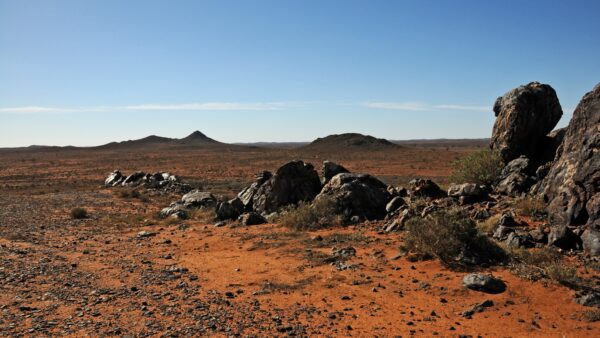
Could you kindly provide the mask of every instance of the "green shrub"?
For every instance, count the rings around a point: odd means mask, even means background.
[[[75,219],[83,219],[88,217],[88,214],[86,209],[79,207],[75,207],[77,208],[73,208],[70,213],[72,218]]]
[[[484,236],[480,234],[474,222],[458,210],[436,212],[424,218],[415,217],[409,220],[406,225],[407,233],[405,240],[405,248],[410,251],[423,257],[435,257],[441,260],[443,264],[450,266],[463,265],[457,259],[462,256],[478,257],[480,261],[493,262],[503,259],[503,251]]]
[[[298,230],[312,230],[341,224],[341,219],[336,210],[336,201],[332,198],[324,196],[312,202],[314,203],[308,203],[300,202],[297,206],[284,211],[277,221],[283,226]]]
[[[474,183],[486,185],[492,185],[498,178],[504,165],[501,158],[497,153],[490,150],[482,150],[470,154],[453,162],[453,172],[449,180],[454,183]]]

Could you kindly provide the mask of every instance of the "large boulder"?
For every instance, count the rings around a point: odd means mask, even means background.
[[[369,220],[382,219],[387,215],[386,207],[391,198],[387,189],[387,185],[376,178],[367,174],[342,173],[333,177],[323,188],[317,199],[322,198],[333,198],[336,202],[337,212],[343,216],[344,221],[349,221],[352,217],[356,217]]]
[[[600,83],[593,90],[585,95],[575,110],[565,133],[563,141],[557,152],[553,165],[541,184],[541,190],[548,205],[547,210],[553,223],[572,225],[578,225],[587,224],[596,226],[600,225]]]
[[[323,185],[324,185],[329,182],[332,178],[338,174],[343,173],[347,173],[351,172],[341,165],[340,165],[327,160],[323,162],[322,171],[322,181]]]
[[[491,140],[491,148],[499,153],[505,163],[524,155],[531,159],[537,160],[547,136],[554,128],[561,118],[563,113],[556,93],[552,87],[546,84],[541,84],[537,82],[532,82],[526,85],[515,88],[496,100],[493,109],[496,117]]]
[[[301,161],[292,161],[280,167],[274,175],[258,187],[254,193],[252,199],[252,206],[253,210],[259,213],[264,214],[275,212],[280,208],[292,204],[296,204],[301,201],[312,201],[321,189],[321,183],[318,174],[312,165]]]
[[[125,186],[136,186],[141,184],[144,180],[146,175],[143,171],[137,171],[132,174],[128,176],[123,180],[122,185]]]

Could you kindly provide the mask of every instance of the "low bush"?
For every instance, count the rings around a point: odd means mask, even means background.
[[[72,218],[75,219],[84,219],[88,217],[88,213],[86,209],[79,207],[75,207],[77,208],[73,208],[70,213]]]
[[[279,223],[283,226],[297,230],[312,230],[341,224],[341,218],[336,211],[336,202],[333,198],[327,197],[322,197],[310,203],[301,202],[296,206],[283,211],[278,220]]]
[[[576,268],[568,265],[564,262],[560,253],[550,248],[543,248],[541,249],[514,249],[509,252],[513,272],[523,278],[535,281],[542,279],[548,279],[567,286],[577,285],[578,280]]]
[[[470,154],[457,160],[453,164],[453,172],[450,177],[449,180],[454,183],[475,183],[485,185],[492,185],[498,178],[504,165],[501,158],[497,153],[490,150],[482,150]]]
[[[533,217],[534,216],[538,217],[546,214],[546,204],[541,197],[533,197],[529,196],[518,199],[515,203],[515,208],[520,214]]]
[[[436,212],[424,218],[414,218],[408,221],[406,226],[407,232],[405,239],[405,249],[424,257],[435,257],[441,260],[443,264],[451,267],[466,264],[459,258],[464,257],[473,257],[479,262],[492,263],[503,259],[503,251],[485,236],[480,234],[474,222],[458,210]]]

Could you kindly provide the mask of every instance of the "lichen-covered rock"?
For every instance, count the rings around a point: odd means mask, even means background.
[[[531,159],[537,160],[545,141],[545,137],[551,132],[559,121],[563,113],[556,93],[551,86],[536,82],[532,82],[526,85],[515,88],[496,100],[493,109],[496,117],[491,140],[491,148],[499,153],[506,164],[524,154]]]
[[[563,141],[557,152],[553,165],[541,184],[541,190],[548,203],[547,209],[552,223],[572,225],[598,225],[600,221],[600,83],[580,101],[566,130]]]
[[[376,178],[366,174],[343,173],[335,176],[323,188],[317,198],[332,197],[336,202],[337,212],[341,214],[346,222],[355,216],[361,219],[375,220],[376,219],[383,219],[386,215],[386,206],[390,199],[390,195],[385,184]]]
[[[526,156],[521,156],[509,162],[503,169],[500,175],[499,180],[495,187],[495,191],[500,194],[511,196],[518,196],[528,191],[535,181],[529,174],[530,166],[530,161]]]
[[[321,189],[321,183],[318,174],[312,165],[301,161],[292,161],[280,167],[274,175],[258,187],[254,193],[252,199],[252,206],[254,211],[263,214],[267,214],[276,211],[282,207],[304,201],[312,201]]]

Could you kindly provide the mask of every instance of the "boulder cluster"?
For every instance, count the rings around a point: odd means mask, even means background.
[[[161,192],[183,194],[192,190],[191,186],[180,181],[178,177],[167,172],[145,173],[141,171],[137,171],[129,175],[125,175],[118,170],[115,170],[107,176],[104,182],[104,187],[115,187],[119,186],[128,187],[140,187]]]

